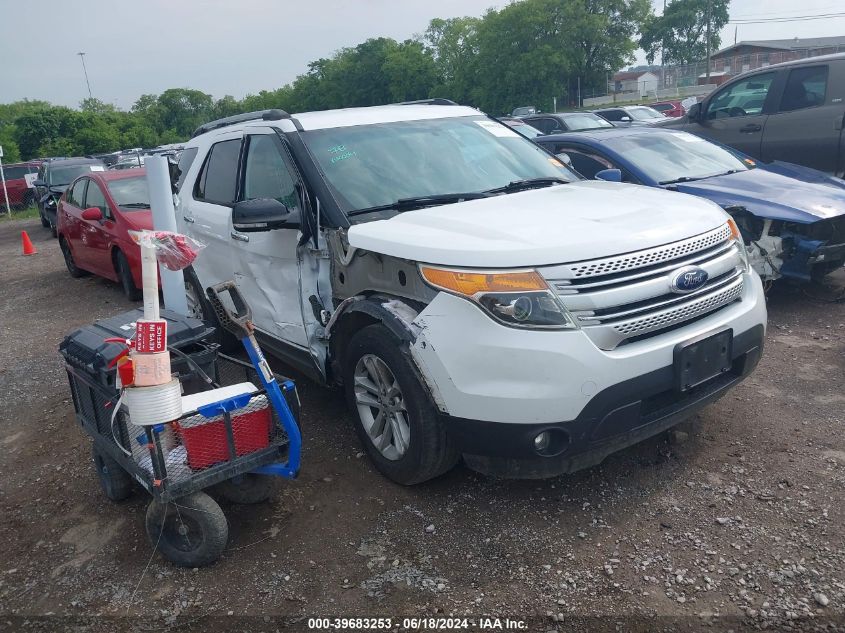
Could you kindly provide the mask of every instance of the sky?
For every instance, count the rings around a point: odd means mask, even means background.
[[[506,0],[207,0],[142,0],[138,2],[103,2],[91,0],[41,0],[36,6],[23,2],[0,2],[0,104],[26,98],[75,107],[88,93],[78,52],[84,52],[93,97],[127,110],[141,94],[158,93],[170,87],[189,87],[207,92],[218,98],[229,93],[239,99],[248,94],[278,88],[306,71],[308,62],[380,35],[401,41],[424,31],[432,17],[482,16],[489,7],[502,7]],[[738,40],[845,35],[845,17],[812,21],[743,25],[738,26]],[[731,0],[731,17],[795,16],[843,11],[831,0]],[[723,46],[734,42],[734,25],[727,26],[722,33]],[[658,13],[662,10],[663,0],[653,0]],[[43,25],[49,25],[51,31],[45,35]]]

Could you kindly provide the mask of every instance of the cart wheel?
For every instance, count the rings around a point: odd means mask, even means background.
[[[112,458],[108,455],[101,452],[94,446],[92,449],[92,456],[99,480],[104,492],[109,499],[116,502],[121,501],[129,497],[132,492],[132,480],[129,474]]]
[[[268,500],[273,492],[272,477],[270,476],[248,473],[223,482],[214,487],[214,491],[227,501],[238,504],[257,504]]]
[[[196,492],[167,503],[151,502],[146,512],[146,531],[151,544],[159,550],[165,558],[180,566],[189,567],[198,567],[210,565],[220,557],[227,543],[228,535],[228,524],[221,508],[213,499],[203,492]]]

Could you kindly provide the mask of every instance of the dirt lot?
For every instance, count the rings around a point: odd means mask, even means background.
[[[434,482],[412,488],[397,487],[378,475],[364,458],[339,394],[298,379],[303,405],[304,457],[300,480],[280,483],[274,501],[258,506],[226,506],[231,529],[229,548],[217,565],[202,570],[178,569],[152,553],[142,527],[147,498],[140,492],[126,502],[112,505],[101,493],[91,465],[89,442],[76,423],[57,346],[69,330],[132,307],[114,284],[96,278],[70,279],[56,243],[36,221],[0,222],[0,544],[0,629],[93,630],[103,624],[92,616],[120,616],[104,629],[162,630],[176,624],[208,630],[308,629],[308,616],[386,616],[401,626],[401,616],[452,615],[470,617],[469,629],[479,630],[482,615],[523,618],[526,630],[692,630],[797,629],[842,630],[845,625],[845,432],[845,302],[845,275],[841,270],[824,285],[775,287],[770,293],[770,318],[765,357],[753,376],[678,432],[665,435],[611,457],[603,465],[578,474],[541,482],[496,481],[460,467]],[[27,228],[40,253],[29,258],[20,256],[20,229]]]

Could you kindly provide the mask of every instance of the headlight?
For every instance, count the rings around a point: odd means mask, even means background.
[[[574,321],[540,274],[533,270],[486,272],[455,270],[421,266],[420,273],[430,285],[473,301],[498,322],[513,327],[537,329],[572,329],[576,327]]]
[[[737,246],[744,265],[744,270],[746,273],[750,271],[750,267],[747,250],[744,241],[736,223],[733,218],[726,221],[731,231],[732,239]]]

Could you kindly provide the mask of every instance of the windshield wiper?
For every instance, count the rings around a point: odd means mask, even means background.
[[[541,177],[537,178],[532,178],[513,181],[504,186],[487,190],[485,192],[491,194],[502,193],[509,193],[527,189],[537,188],[551,186],[557,184],[568,184],[570,181],[557,177]]]
[[[150,208],[150,204],[142,202],[132,202],[134,203],[118,204],[119,207],[125,208],[146,209]]]
[[[674,179],[663,181],[659,181],[657,185],[668,185],[689,182],[703,179],[705,177],[699,177],[681,176],[681,177]]]
[[[741,171],[737,169],[732,169],[722,173],[698,177],[683,176],[676,179],[658,182],[659,185],[668,185],[688,182],[701,180],[705,180],[711,178],[733,174]]]
[[[491,195],[486,192],[468,192],[462,193],[438,194],[398,199],[394,202],[382,205],[358,209],[348,212],[347,216],[353,216],[366,213],[388,210],[395,210],[400,212],[432,206],[455,203],[464,201],[489,197]]]

